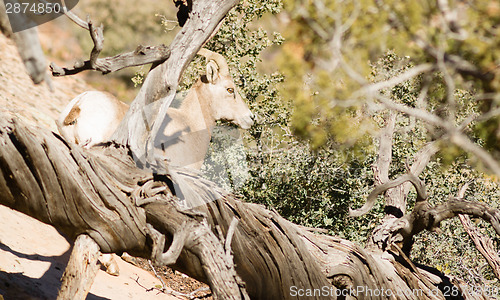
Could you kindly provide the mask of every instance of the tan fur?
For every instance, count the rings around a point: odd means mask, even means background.
[[[73,125],[74,125],[81,112],[80,107],[76,106],[74,106],[64,120],[63,123],[64,126]]]
[[[116,108],[118,113],[116,117],[121,122],[122,118],[123,119],[129,108],[129,105],[117,99],[116,98],[114,95],[108,92],[102,92],[106,95],[111,99],[113,99],[117,101],[112,101]]]
[[[200,51],[208,60],[206,67],[206,75],[201,76],[192,88],[178,109],[170,108],[167,113],[161,132],[155,139],[155,146],[174,164],[180,166],[187,166],[197,169],[201,167],[211,139],[211,132],[217,120],[225,119],[245,129],[249,128],[253,123],[253,115],[237,91],[224,58],[219,54],[206,50]],[[85,128],[85,135],[92,134],[94,139],[73,134],[75,142],[85,143],[87,147],[107,141],[114,132],[130,107],[109,93],[95,92],[92,96],[88,94],[79,98],[72,109],[67,108],[68,114],[64,119],[63,130],[74,125],[79,128]],[[109,122],[104,129],[95,127],[94,122],[105,119],[97,119],[93,120],[88,118],[80,124],[75,123],[80,115],[82,119],[100,112],[80,111],[80,107],[89,107],[83,104],[95,102],[100,103],[104,103],[115,108],[116,112],[109,116]],[[91,108],[97,107],[92,104]]]

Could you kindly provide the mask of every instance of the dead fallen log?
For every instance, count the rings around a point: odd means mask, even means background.
[[[330,299],[346,293],[358,293],[359,298],[374,299],[390,299],[391,295],[375,296],[367,291],[382,291],[420,290],[422,294],[405,296],[398,299],[444,299],[443,285],[467,293],[459,284],[455,285],[445,275],[416,267],[395,245],[384,252],[368,251],[346,240],[317,233],[289,222],[276,213],[258,205],[242,202],[196,174],[182,169],[173,169],[168,173],[154,173],[138,168],[126,147],[111,143],[88,150],[66,143],[60,136],[42,129],[30,127],[3,111],[0,115],[0,203],[23,212],[55,227],[73,240],[82,240],[84,236],[92,237],[102,253],[128,251],[133,255],[151,259],[157,264],[164,264],[209,284],[216,299],[295,299],[309,294],[311,299]],[[82,272],[67,269],[62,287],[79,285],[71,280],[93,281],[92,275],[84,276]],[[175,196],[175,184],[190,188],[188,192]],[[474,295],[469,299],[481,299],[480,295]]]

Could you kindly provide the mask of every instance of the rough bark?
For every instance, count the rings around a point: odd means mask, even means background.
[[[435,270],[430,272],[415,266],[394,243],[385,251],[365,250],[346,240],[313,232],[314,230],[298,226],[259,205],[245,203],[219,189],[212,183],[187,170],[173,168],[178,182],[191,189],[195,198],[186,193],[181,200],[173,194],[173,182],[169,174],[156,174],[137,168],[127,148],[112,143],[88,150],[66,143],[57,135],[38,128],[31,128],[7,114],[0,112],[0,203],[23,212],[52,225],[72,238],[82,235],[90,236],[103,252],[128,252],[134,255],[152,259],[158,264],[167,263],[173,268],[209,284],[216,299],[334,299],[336,294],[354,293],[358,298],[373,299],[391,299],[390,295],[376,296],[368,291],[380,292],[382,287],[393,292],[416,289],[424,294],[398,295],[397,299],[444,299],[443,290],[445,286],[466,291]],[[317,291],[313,297],[298,297],[299,289],[305,293]],[[495,210],[484,213],[497,221]],[[230,248],[226,242],[228,235],[232,237]],[[439,216],[444,209],[433,212],[433,216]],[[482,299],[478,294],[469,299]],[[483,207],[473,207],[477,212]],[[456,214],[465,210],[455,209]],[[234,219],[239,221],[234,227]]]
[[[91,238],[86,235],[80,235],[76,240],[66,269],[61,280],[63,284],[58,294],[58,299],[64,300],[65,299],[81,300],[85,299],[91,288],[94,279],[99,269],[98,259],[100,254],[98,245]]]

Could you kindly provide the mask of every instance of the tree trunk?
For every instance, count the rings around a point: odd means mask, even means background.
[[[186,170],[174,169],[177,180],[197,195],[196,199],[186,198],[182,201],[173,195],[173,183],[169,174],[153,174],[137,168],[127,149],[113,143],[87,150],[66,143],[57,135],[39,128],[31,128],[6,113],[0,113],[0,203],[25,213],[53,226],[73,238],[85,234],[92,238],[103,252],[128,252],[134,255],[152,259],[158,264],[166,264],[210,285],[216,299],[330,299],[349,293],[360,298],[391,298],[391,294],[407,292],[396,297],[400,299],[444,299],[444,293],[452,290],[463,293],[470,299],[481,299],[482,295],[474,294],[469,297],[458,284],[437,271],[416,267],[395,245],[384,252],[367,251],[346,240],[316,233],[287,221],[274,212],[257,205],[243,202],[219,189],[213,184]]]

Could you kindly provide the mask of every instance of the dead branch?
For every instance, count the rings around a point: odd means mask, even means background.
[[[492,208],[487,204],[478,202],[470,202],[458,199],[454,199],[438,205],[427,212],[430,216],[427,220],[427,228],[438,228],[443,220],[449,219],[461,214],[469,215],[477,217],[489,222],[498,234],[500,235],[500,211]]]
[[[394,180],[380,185],[374,188],[372,192],[369,195],[365,204],[360,208],[355,210],[349,209],[349,216],[354,217],[358,217],[363,215],[367,213],[374,205],[377,197],[389,189],[395,187],[404,183],[408,181],[413,184],[417,192],[417,197],[416,202],[418,203],[423,201],[427,199],[427,195],[426,191],[425,186],[420,179],[411,173],[403,175],[398,178]]]
[[[67,299],[84,300],[90,290],[95,277],[99,269],[98,259],[100,254],[99,247],[92,238],[82,233],[76,240],[66,269],[61,279],[62,285],[57,298],[61,300]]]
[[[386,250],[392,245],[398,245],[406,255],[409,255],[413,244],[413,237],[424,230],[435,231],[439,231],[440,223],[444,220],[452,218],[458,215],[469,215],[481,218],[490,223],[498,234],[500,234],[500,211],[494,209],[483,203],[469,202],[462,199],[467,184],[459,191],[459,198],[452,199],[442,204],[433,207],[426,201],[425,191],[418,187],[421,182],[417,179],[416,183],[406,178],[409,181],[417,188],[417,200],[414,208],[412,212],[400,218],[387,219],[384,224],[375,229],[368,244],[369,248],[374,248],[382,250]],[[496,265],[494,257],[487,249],[485,239],[470,235],[472,239],[481,240],[479,248],[485,249],[481,253],[485,252],[488,259],[492,260],[492,267]],[[376,196],[383,192],[382,186],[388,187],[390,183],[396,184],[396,180],[377,187],[369,196]],[[405,175],[398,179],[402,184],[404,177],[409,175]],[[365,208],[369,202],[367,202],[359,211]],[[375,200],[369,197],[370,202]]]
[[[415,154],[410,170],[411,173],[416,175],[416,176],[420,175],[427,166],[431,158],[437,153],[439,149],[436,141],[429,143]]]
[[[392,159],[392,154],[393,138],[397,116],[396,112],[389,111],[386,121],[386,126],[382,129],[379,140],[379,151],[377,161],[373,166],[374,178],[377,186],[389,181],[389,170]],[[399,217],[403,216],[406,211],[406,196],[409,189],[407,188],[405,194],[405,184],[386,190],[384,197],[385,203],[386,218]]]
[[[53,76],[62,76],[73,75],[88,70],[94,70],[102,72],[104,74],[117,71],[128,67],[144,65],[154,63],[160,63],[166,60],[170,55],[170,51],[169,47],[164,45],[154,46],[143,46],[139,45],[135,51],[122,54],[111,57],[103,58],[97,58],[93,64],[90,60],[76,63],[73,67],[59,67],[53,62],[50,66]]]
[[[89,60],[76,62],[73,67],[58,67],[53,61],[50,65],[53,76],[64,76],[73,75],[88,70],[94,70],[102,72],[104,74],[117,71],[128,67],[144,65],[154,63],[163,63],[170,55],[170,50],[166,45],[152,46],[145,46],[139,45],[135,51],[121,54],[112,57],[102,58],[98,58],[102,50],[104,45],[103,26],[95,27],[89,16],[86,22],[63,6],[63,10],[66,16],[79,26],[89,31],[94,46],[91,51]]]
[[[472,180],[467,182],[461,187],[460,187],[459,191],[457,193],[457,198],[460,199],[464,199],[465,195],[466,192],[470,185],[472,181]]]
[[[376,99],[380,101],[385,108],[396,111],[412,116],[425,122],[438,128],[451,128],[451,125],[446,122],[436,115],[429,112],[425,110],[411,107],[407,106],[403,104],[397,103],[379,93],[375,94]]]
[[[455,198],[432,208],[426,200],[416,204],[413,212],[397,220],[385,233],[389,232],[388,243],[402,243],[402,249],[408,255],[413,244],[413,237],[424,230],[435,231],[439,231],[440,223],[446,219],[450,219],[458,215],[469,215],[481,218],[490,223],[497,233],[500,235],[500,211],[494,209],[483,203],[475,202],[470,202]]]
[[[99,55],[103,48],[104,40],[103,29],[103,25],[96,27],[94,25],[88,16],[87,21],[87,22],[89,26],[89,30],[94,46],[92,50],[91,51],[89,63],[91,68],[95,69],[96,65],[96,62]]]
[[[374,83],[368,85],[356,93],[359,94],[370,94],[375,92],[379,92],[380,90],[392,87],[414,78],[420,75],[425,73],[432,72],[436,68],[431,64],[422,64],[409,69],[403,73],[388,80]]]
[[[431,158],[436,154],[439,149],[436,141],[435,141],[428,144],[417,152],[413,157],[413,161],[409,170],[410,173],[416,175],[414,176],[419,176],[427,166]],[[411,188],[412,184],[408,182],[403,184],[399,187],[400,191],[395,192],[396,195],[401,195],[402,203],[400,203],[398,207],[400,211],[393,211],[400,214],[394,216],[401,217],[406,213],[406,198]],[[390,202],[386,200],[386,207],[390,206]]]
[[[493,242],[489,237],[484,235],[480,233],[476,227],[472,223],[469,216],[465,215],[459,215],[459,218],[465,230],[474,243],[475,246],[483,256],[486,260],[492,269],[496,277],[500,279],[500,257],[497,252],[493,244]]]
[[[68,10],[64,2],[63,1],[62,9],[63,7],[63,12],[69,19],[82,28],[88,30],[90,30],[88,22],[86,22],[80,18],[75,14],[72,11]]]
[[[468,215],[459,215],[460,222],[478,250],[483,256],[486,260],[492,269],[496,277],[500,279],[500,257],[497,252],[494,246],[493,242],[488,236],[481,234],[477,228],[473,225]],[[471,182],[471,180],[462,186],[459,190],[457,194],[457,199],[464,199],[465,193]]]
[[[381,184],[385,183],[389,181],[389,169],[392,159],[392,152],[393,138],[397,115],[396,113],[389,111],[386,120],[386,125],[381,131],[379,141],[379,149],[377,161],[374,167],[374,177],[377,184]]]

